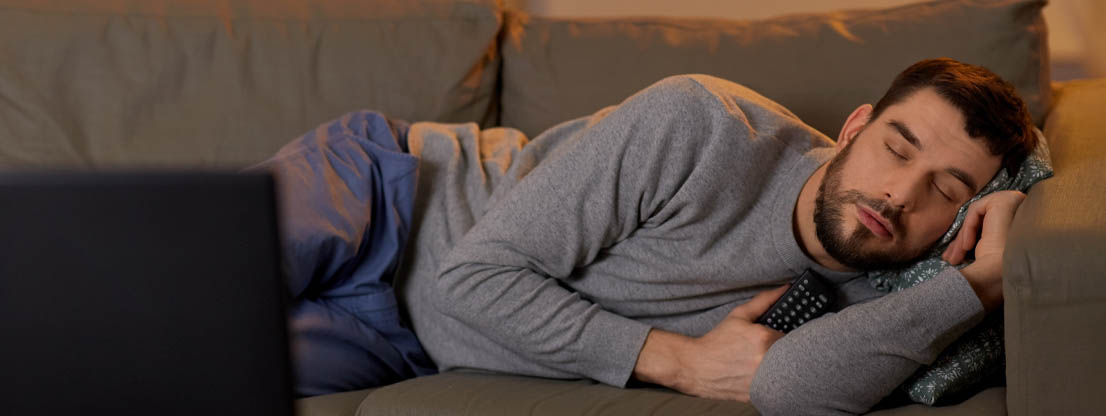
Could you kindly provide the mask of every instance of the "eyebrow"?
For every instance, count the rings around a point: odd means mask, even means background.
[[[914,133],[901,122],[897,120],[889,120],[888,123],[900,133],[904,139],[915,147],[920,151],[923,151],[924,149],[921,143]]]
[[[896,120],[889,120],[888,124],[892,126],[906,141],[921,151],[925,149],[917,137],[903,122]],[[964,171],[958,168],[952,167],[947,167],[945,171],[966,185],[972,192],[976,192],[976,185],[974,180]]]

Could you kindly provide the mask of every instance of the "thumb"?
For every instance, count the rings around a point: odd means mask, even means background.
[[[737,307],[730,312],[729,316],[750,322],[754,321],[766,312],[787,290],[791,285],[787,284],[774,289],[763,291],[755,296],[747,302]]]

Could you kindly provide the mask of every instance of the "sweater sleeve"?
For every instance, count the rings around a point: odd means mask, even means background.
[[[858,414],[866,412],[910,376],[923,364],[931,364],[943,349],[984,318],[983,307],[967,281],[955,267],[948,267],[937,276],[916,286],[863,303],[850,306],[835,314],[829,314],[810,322],[777,341],[769,350],[756,373],[751,388],[751,402],[764,415],[817,414]]]
[[[628,381],[650,326],[612,313],[569,288],[574,270],[592,263],[607,248],[626,238],[664,206],[693,175],[699,158],[714,150],[710,123],[702,120],[715,98],[689,77],[669,77],[636,94],[612,110],[597,113],[516,184],[513,189],[497,202],[447,255],[440,266],[434,303],[442,313],[456,318],[497,343],[538,364],[621,387]],[[556,128],[544,134],[563,134]]]

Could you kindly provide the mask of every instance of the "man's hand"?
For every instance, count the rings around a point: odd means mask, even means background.
[[[650,331],[634,369],[634,376],[639,380],[663,385],[693,396],[748,402],[751,382],[766,352],[784,334],[753,322],[770,307],[786,290],[788,285],[776,289],[762,292],[746,303],[735,308],[713,330],[696,339],[656,329]]]
[[[949,245],[942,257],[948,263],[955,265],[964,261],[966,254],[975,248],[975,261],[961,270],[988,312],[1002,303],[1002,262],[1008,231],[1018,208],[1027,196],[1023,193],[1016,191],[1000,191],[985,196],[969,206],[962,226],[956,237]]]

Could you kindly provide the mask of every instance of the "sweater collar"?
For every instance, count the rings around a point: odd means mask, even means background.
[[[776,250],[784,264],[797,276],[807,269],[812,270],[838,285],[859,276],[864,272],[844,272],[832,270],[819,264],[805,254],[800,247],[794,229],[792,219],[798,198],[803,186],[813,173],[837,153],[833,145],[813,148],[797,158],[785,172],[783,185],[775,197],[772,225],[773,239]]]

